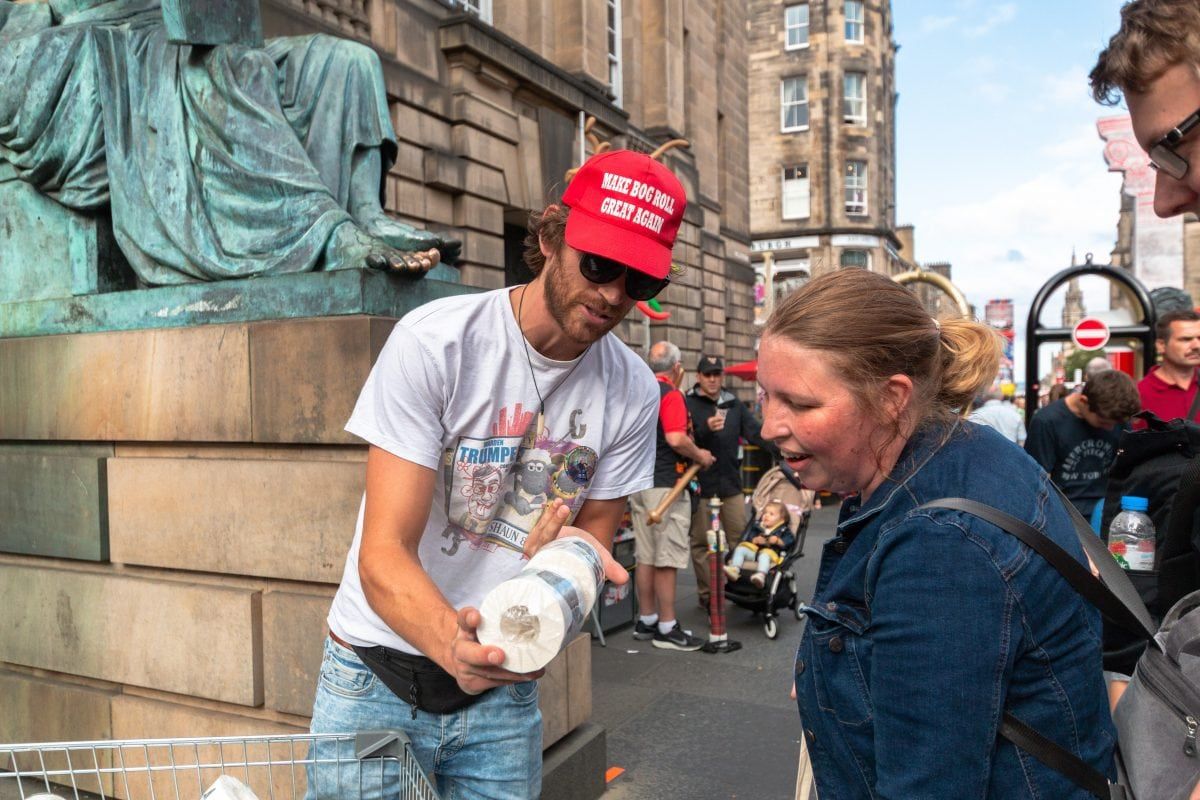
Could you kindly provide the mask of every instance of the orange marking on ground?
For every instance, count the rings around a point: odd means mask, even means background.
[[[614,766],[609,768],[606,772],[605,778],[607,783],[611,782],[625,772],[624,768]]]

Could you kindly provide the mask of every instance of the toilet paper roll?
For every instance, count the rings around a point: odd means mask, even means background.
[[[596,599],[603,577],[603,565],[595,548],[584,540],[574,537],[566,537],[554,541],[542,548],[516,577],[498,585],[485,597],[480,607],[481,623],[476,633],[481,644],[499,646],[505,653],[504,668],[521,674],[543,668],[581,628]]]
[[[228,775],[221,775],[214,782],[201,796],[200,800],[259,800],[254,792],[238,779]]]

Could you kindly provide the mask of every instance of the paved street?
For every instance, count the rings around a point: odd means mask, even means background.
[[[759,622],[748,611],[731,606],[728,615],[730,638],[742,642],[743,650],[730,654],[685,653],[656,649],[648,642],[633,640],[631,627],[609,636],[607,648],[593,642],[593,720],[607,728],[608,764],[626,771],[611,781],[605,797],[611,800],[660,800],[664,798],[760,798],[764,800],[790,800],[794,793],[800,731],[796,707],[789,697],[792,663],[802,626],[790,612],[781,616],[778,638],[768,641]],[[805,547],[806,556],[795,563],[801,600],[811,597],[822,543],[832,536],[838,508],[827,507],[815,512]],[[683,624],[698,636],[708,636],[707,616],[698,608],[693,572],[681,574],[678,607]]]
[[[760,622],[745,610],[730,605],[728,616],[729,636],[744,646],[736,653],[715,655],[661,650],[633,639],[631,626],[609,636],[607,648],[593,641],[593,720],[606,728],[609,765],[626,770],[610,782],[605,800],[641,800],[747,798],[758,800],[792,800],[799,748],[800,727],[794,703],[788,698],[793,658],[801,627],[790,611],[780,617],[778,639],[767,640]],[[821,545],[832,534],[838,508],[827,507],[815,513],[805,546],[806,556],[795,563],[801,600],[811,597]],[[685,626],[699,636],[708,637],[707,616],[698,607],[693,573],[680,576],[679,611]],[[0,781],[0,800],[18,800],[12,781]]]

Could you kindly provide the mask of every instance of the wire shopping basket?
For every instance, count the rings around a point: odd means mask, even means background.
[[[309,778],[316,777],[313,797],[341,800],[438,800],[438,795],[418,763],[407,735],[400,731],[375,731],[352,734],[309,734],[131,740],[0,745],[0,796],[5,783],[15,783],[19,799],[50,793],[71,800],[83,800],[90,795],[117,800],[199,800],[222,774],[237,779],[260,800],[301,800],[306,797]]]

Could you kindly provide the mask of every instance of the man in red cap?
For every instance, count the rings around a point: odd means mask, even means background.
[[[628,574],[607,555],[628,495],[651,486],[659,395],[653,377],[639,358],[611,332],[637,302],[655,297],[669,282],[672,248],[686,202],[683,187],[670,171],[644,154],[612,150],[589,159],[577,172],[559,204],[532,215],[524,259],[535,278],[527,285],[434,301],[407,314],[396,326],[369,377],[346,429],[369,442],[365,496],[339,588],[328,617],[329,631],[313,713],[314,733],[396,728],[408,732],[418,761],[446,796],[538,797],[541,778],[541,725],[535,677],[506,670],[503,649],[478,643],[479,605],[489,590],[518,573],[530,556],[569,522],[594,536],[605,556],[608,579],[624,583]],[[331,797],[360,792],[354,770],[310,768],[309,797]],[[395,785],[381,787],[382,796],[397,794]]]

